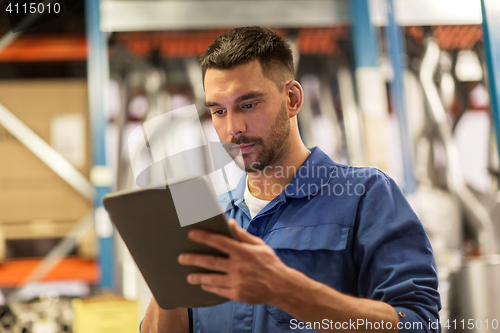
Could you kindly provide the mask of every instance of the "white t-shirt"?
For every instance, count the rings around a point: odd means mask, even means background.
[[[248,177],[246,177],[246,185],[244,193],[244,200],[246,204],[249,209],[252,220],[270,201],[262,200],[257,198],[250,193],[248,185]]]

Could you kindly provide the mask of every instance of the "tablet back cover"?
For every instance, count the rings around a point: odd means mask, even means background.
[[[159,305],[162,309],[170,309],[178,307],[200,307],[216,305],[228,300],[205,291],[198,285],[190,285],[186,279],[188,274],[194,272],[207,272],[204,269],[180,265],[177,260],[179,254],[189,252],[226,256],[214,249],[189,240],[186,234],[192,229],[201,229],[229,236],[235,238],[227,223],[224,212],[220,214],[197,223],[181,227],[170,189],[157,189],[143,189],[121,193],[114,193],[106,196],[103,201],[105,207],[111,219],[124,241]],[[192,196],[191,204],[193,210],[200,209],[196,198],[204,197],[201,207],[214,204],[218,205],[216,199],[210,192],[206,183],[195,182],[196,192]]]

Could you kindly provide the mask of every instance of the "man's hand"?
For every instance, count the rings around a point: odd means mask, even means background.
[[[189,333],[189,325],[188,310],[185,308],[178,308],[170,310],[165,310],[160,308],[154,297],[153,297],[147,310],[146,314],[142,323],[141,332],[144,333]]]
[[[199,230],[192,230],[187,236],[192,240],[207,245],[227,254],[228,258],[207,255],[191,254],[184,253],[179,256],[179,263],[183,265],[196,266],[221,273],[196,273],[188,275],[188,282],[192,284],[200,284],[203,289],[235,301],[251,304],[274,304],[281,293],[286,293],[286,275],[290,268],[284,264],[269,246],[261,239],[250,234],[236,225],[236,221],[232,218],[229,222],[240,242],[234,240],[224,236]]]
[[[237,226],[235,220],[231,219],[229,223],[234,230],[240,242],[227,237],[199,230],[192,230],[188,235],[191,240],[213,247],[227,254],[230,258],[195,254],[181,254],[178,259],[181,264],[205,268],[219,273],[197,273],[188,275],[188,282],[192,284],[200,284],[203,289],[235,301],[251,304],[266,304],[276,306],[299,320],[306,322],[319,322],[325,318],[337,322],[344,322],[355,321],[360,318],[372,322],[378,321],[391,322],[393,329],[398,322],[396,311],[387,303],[344,295],[328,286],[313,280],[300,272],[285,265],[268,245],[261,239],[250,234]],[[321,328],[319,332],[325,332],[330,330]]]

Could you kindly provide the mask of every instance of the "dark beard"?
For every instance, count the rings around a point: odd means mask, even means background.
[[[290,134],[291,128],[285,104],[283,103],[274,123],[272,127],[273,129],[266,143],[262,137],[257,137],[241,136],[237,138],[233,137],[230,142],[223,143],[224,146],[229,155],[233,158],[238,166],[246,172],[249,173],[261,171],[272,164],[277,160],[285,155],[288,151],[288,147],[287,140]],[[234,148],[235,146],[240,144],[255,144],[255,149],[260,149],[254,161],[249,161],[249,155],[254,153],[253,151],[248,154],[241,154],[243,162],[239,156],[239,150]]]

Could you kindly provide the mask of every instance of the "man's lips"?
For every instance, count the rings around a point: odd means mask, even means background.
[[[243,154],[249,153],[252,150],[255,145],[256,144],[241,144],[240,145],[236,145],[235,144],[234,149],[240,150],[239,151]]]

